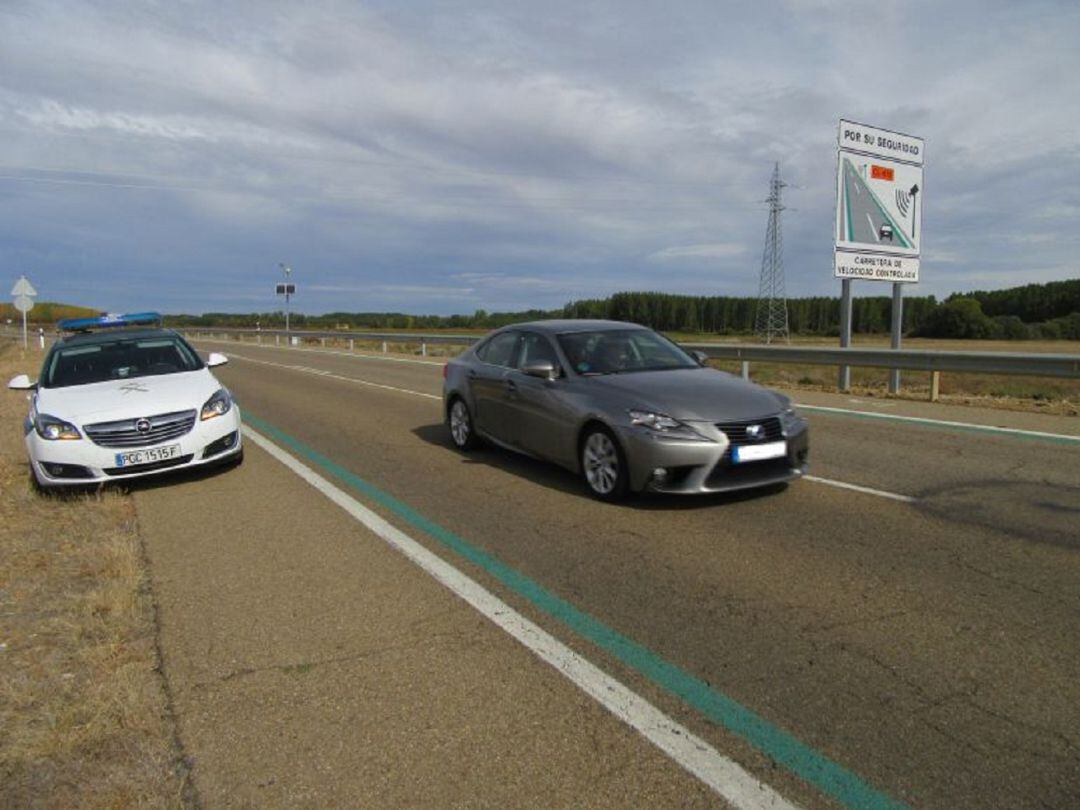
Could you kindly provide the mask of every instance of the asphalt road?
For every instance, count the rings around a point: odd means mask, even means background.
[[[232,344],[220,375],[249,413],[389,495],[745,707],[897,802],[919,807],[1080,807],[1080,444],[811,411],[811,473],[828,481],[800,481],[782,490],[695,499],[643,497],[615,507],[589,499],[574,476],[558,468],[490,448],[466,456],[454,451],[441,421],[439,365]],[[432,536],[412,535],[798,804],[832,807],[832,800],[671,692],[548,616],[479,567],[457,559]],[[1076,434],[1075,420],[892,403],[878,410]],[[326,569],[363,577],[363,565],[335,552]],[[818,406],[864,409],[841,396],[810,397]],[[337,507],[305,500],[322,521]],[[245,473],[275,463],[259,454],[243,467]],[[377,501],[368,504],[394,522],[401,516]],[[275,496],[254,487],[245,491],[248,500]],[[841,488],[836,482],[877,490],[878,494]],[[321,579],[308,572],[306,586],[317,591]],[[223,561],[239,572],[245,561]]]

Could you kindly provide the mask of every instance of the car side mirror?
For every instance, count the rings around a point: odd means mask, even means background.
[[[550,380],[554,379],[558,375],[558,370],[553,362],[546,360],[540,360],[525,364],[520,370],[526,375],[543,379]]]
[[[34,390],[37,386],[35,382],[32,382],[26,374],[21,374],[14,377],[9,381],[8,388],[14,390]]]
[[[228,359],[225,355],[214,352],[209,354],[206,363],[207,367],[211,368],[223,365],[228,363]]]
[[[700,366],[707,366],[708,359],[708,355],[701,351],[697,350],[693,350],[689,352],[691,356],[695,359]]]

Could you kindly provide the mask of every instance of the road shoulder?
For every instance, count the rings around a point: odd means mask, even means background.
[[[372,806],[428,805],[573,806],[715,805],[715,796],[635,734],[257,448],[248,446],[245,466],[218,475],[179,479],[135,492],[160,612],[164,665],[174,698],[179,730],[201,800],[208,806],[301,804]]]

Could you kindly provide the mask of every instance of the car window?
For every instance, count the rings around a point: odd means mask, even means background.
[[[481,360],[489,364],[507,367],[512,366],[521,333],[514,331],[498,333],[476,351]]]
[[[517,367],[521,368],[530,363],[545,361],[551,362],[555,366],[559,365],[558,357],[548,338],[542,334],[531,332],[525,332],[522,339],[522,347]]]
[[[650,330],[639,329],[635,330],[611,330],[571,333],[559,335],[558,340],[572,367],[580,374],[607,374],[698,367],[697,363],[673,342]]]
[[[42,382],[45,388],[54,388],[116,380],[192,371],[202,368],[202,363],[192,349],[179,338],[170,336],[145,338],[119,338],[93,343],[68,346],[56,345],[46,361]]]

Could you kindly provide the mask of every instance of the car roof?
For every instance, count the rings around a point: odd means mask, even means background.
[[[106,343],[120,339],[135,340],[159,337],[175,337],[176,333],[173,329],[155,328],[142,328],[138,329],[120,328],[113,328],[96,331],[77,332],[63,337],[58,341],[57,345],[66,346],[91,345],[98,343]]]
[[[527,329],[552,334],[597,331],[620,329],[647,330],[647,327],[627,322],[608,320],[550,319],[508,325],[505,329]]]

